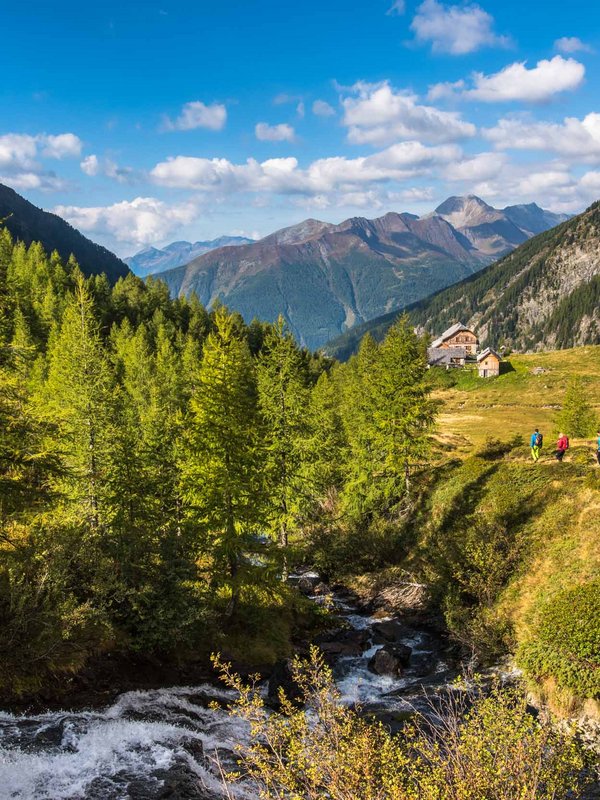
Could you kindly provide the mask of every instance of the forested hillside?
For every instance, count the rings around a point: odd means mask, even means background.
[[[112,283],[129,272],[127,265],[107,249],[89,240],[59,216],[38,208],[26,200],[9,187],[0,184],[0,221],[9,231],[15,239],[19,239],[28,246],[34,242],[39,242],[49,254],[54,250],[66,261],[72,254],[85,275],[105,273]]]
[[[411,493],[413,464],[426,460],[427,432],[434,415],[424,382],[422,345],[409,327],[399,324],[384,347],[372,351],[358,374],[345,375],[342,395],[328,374],[329,363],[297,347],[283,325],[246,324],[221,306],[208,314],[195,297],[171,300],[163,282],[144,282],[129,273],[112,287],[104,275],[85,278],[73,262],[64,263],[35,244],[28,248],[0,231],[0,530],[0,619],[4,633],[0,647],[0,691],[6,696],[35,691],[63,673],[78,673],[91,658],[122,653],[180,663],[206,661],[210,652],[223,646],[250,662],[268,662],[289,650],[291,633],[311,615],[284,582],[291,538],[320,515],[322,504],[335,495],[351,518],[396,508]],[[408,424],[413,432],[409,448],[405,443]],[[379,408],[377,425],[370,417]]]
[[[413,323],[433,334],[439,333],[457,321],[475,328],[483,345],[505,345],[520,351],[532,351],[599,343],[600,336],[600,203],[595,203],[582,214],[524,243],[509,255],[478,273],[407,308]],[[333,341],[326,350],[337,357],[345,358],[356,349],[362,335],[368,331],[380,339],[396,317],[393,313],[364,324]]]

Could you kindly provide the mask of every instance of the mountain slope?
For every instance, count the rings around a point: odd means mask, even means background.
[[[600,343],[600,201],[581,214],[528,241],[504,258],[465,280],[407,308],[414,323],[432,333],[441,331],[457,320],[477,329],[482,344],[506,345],[518,350],[532,351]],[[327,351],[340,358],[346,358],[355,350],[362,336],[368,331],[380,339],[398,314],[388,314],[361,326],[329,344]]]
[[[390,213],[379,219],[354,218],[337,225],[310,220],[275,233],[254,244],[222,248],[206,254],[185,266],[155,276],[166,281],[173,294],[196,292],[202,302],[208,306],[218,298],[247,318],[276,319],[281,312],[285,315],[291,330],[302,343],[312,348],[319,347],[346,328],[412,301],[469,275],[483,266],[489,260],[473,248],[466,238],[440,217],[421,219],[413,215]]]
[[[38,208],[5,185],[0,184],[0,222],[9,230],[13,237],[29,245],[34,241],[39,241],[49,254],[55,249],[65,261],[73,253],[83,273],[87,275],[105,273],[112,283],[129,272],[128,266],[107,249],[89,240],[59,216]]]
[[[351,218],[337,225],[312,219],[276,232],[255,243],[218,249],[196,258],[184,267],[160,273],[155,276],[166,281],[173,294],[196,292],[203,303],[209,306],[218,298],[250,320],[254,317],[273,321],[282,312],[296,338],[308,347],[317,348],[345,330],[422,298],[472,274],[527,239],[531,234],[518,227],[505,212],[492,208],[476,196],[450,198],[433,213],[421,218],[409,213],[389,213],[377,219]],[[522,214],[529,226],[554,224],[555,216],[532,204]]]
[[[442,217],[468,238],[471,243],[483,253],[497,258],[509,252],[532,236],[549,229],[568,219],[567,214],[558,214],[542,209],[534,203],[526,205],[508,206],[502,210],[495,209],[473,194],[462,197],[450,197],[433,212]]]
[[[198,241],[194,243],[183,241],[174,242],[162,248],[149,247],[123,260],[137,276],[142,277],[175,268],[188,263],[203,254],[225,246],[237,246],[251,243],[255,240],[244,237],[236,236],[224,236],[208,241]]]

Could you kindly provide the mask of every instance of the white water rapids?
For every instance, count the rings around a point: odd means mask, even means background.
[[[0,800],[140,800],[212,798],[223,797],[222,786],[215,760],[215,753],[225,769],[233,767],[235,746],[248,738],[247,724],[229,716],[224,708],[208,708],[212,700],[224,705],[233,698],[227,691],[206,684],[199,686],[128,692],[118,697],[115,703],[103,710],[59,711],[36,715],[16,715],[0,712]],[[341,657],[333,670],[344,703],[359,703],[367,708],[392,715],[412,708],[422,695],[408,669],[406,677],[379,676],[368,670],[368,660],[382,645],[372,645],[363,655]],[[350,607],[339,601],[340,611],[355,630],[370,630],[373,624],[381,621],[357,613]],[[413,631],[401,640],[412,647],[414,655],[428,654],[428,634]],[[234,795],[240,798],[256,798],[251,787],[238,785]],[[416,688],[405,697],[388,694],[412,685]],[[434,673],[438,673],[442,685],[444,665],[438,660]]]

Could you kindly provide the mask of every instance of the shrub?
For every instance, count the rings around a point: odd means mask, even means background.
[[[533,634],[520,646],[517,656],[518,662],[529,676],[539,681],[553,679],[559,687],[569,690],[579,698],[600,698],[600,578],[559,593],[539,610]]]
[[[496,688],[487,694],[458,691],[437,710],[439,723],[408,725],[396,737],[380,724],[371,724],[354,710],[342,706],[330,672],[316,648],[312,649],[309,662],[293,661],[293,678],[301,689],[303,704],[290,703],[281,691],[281,711],[269,714],[258,688],[246,685],[217,659],[226,683],[240,694],[230,712],[250,722],[250,743],[240,746],[241,770],[227,777],[232,781],[250,777],[262,798],[358,800],[552,800],[576,796],[585,762],[571,732],[560,731],[548,722],[529,715],[524,691]]]

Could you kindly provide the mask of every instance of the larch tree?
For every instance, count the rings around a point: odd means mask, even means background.
[[[377,465],[375,474],[386,502],[393,505],[397,500],[410,494],[411,486],[411,475],[414,468],[425,464],[429,453],[430,433],[435,417],[435,405],[429,396],[430,389],[426,381],[426,360],[423,348],[407,317],[403,317],[391,327],[385,339],[380,346],[373,374],[374,403],[372,416],[374,455]]]
[[[300,353],[292,336],[286,331],[284,319],[281,315],[276,324],[270,327],[264,338],[257,365],[257,379],[259,406],[265,423],[266,444],[265,457],[265,469],[270,501],[270,515],[271,525],[283,553],[282,581],[287,579],[287,553],[289,533],[296,523],[301,499],[306,490],[303,484],[302,470],[304,445],[307,434],[307,422],[306,415],[309,397],[304,366]]]
[[[186,502],[188,521],[203,534],[201,546],[205,554],[213,562],[210,571],[213,585],[217,588],[224,587],[228,598],[226,616],[230,620],[236,613],[244,580],[244,568],[250,565],[243,555],[253,545],[253,538],[265,529],[265,521],[260,431],[256,397],[256,382],[253,362],[246,341],[237,334],[237,319],[220,306],[214,313],[214,329],[206,338],[195,390],[191,402],[181,463],[183,496]]]
[[[101,517],[101,501],[103,472],[110,435],[111,374],[102,343],[92,301],[81,276],[78,276],[74,294],[66,307],[58,335],[53,339],[49,356],[49,372],[44,390],[45,410],[58,424],[65,453],[65,460],[71,471],[70,492],[73,499],[83,505],[85,515],[94,529],[99,528]]]

